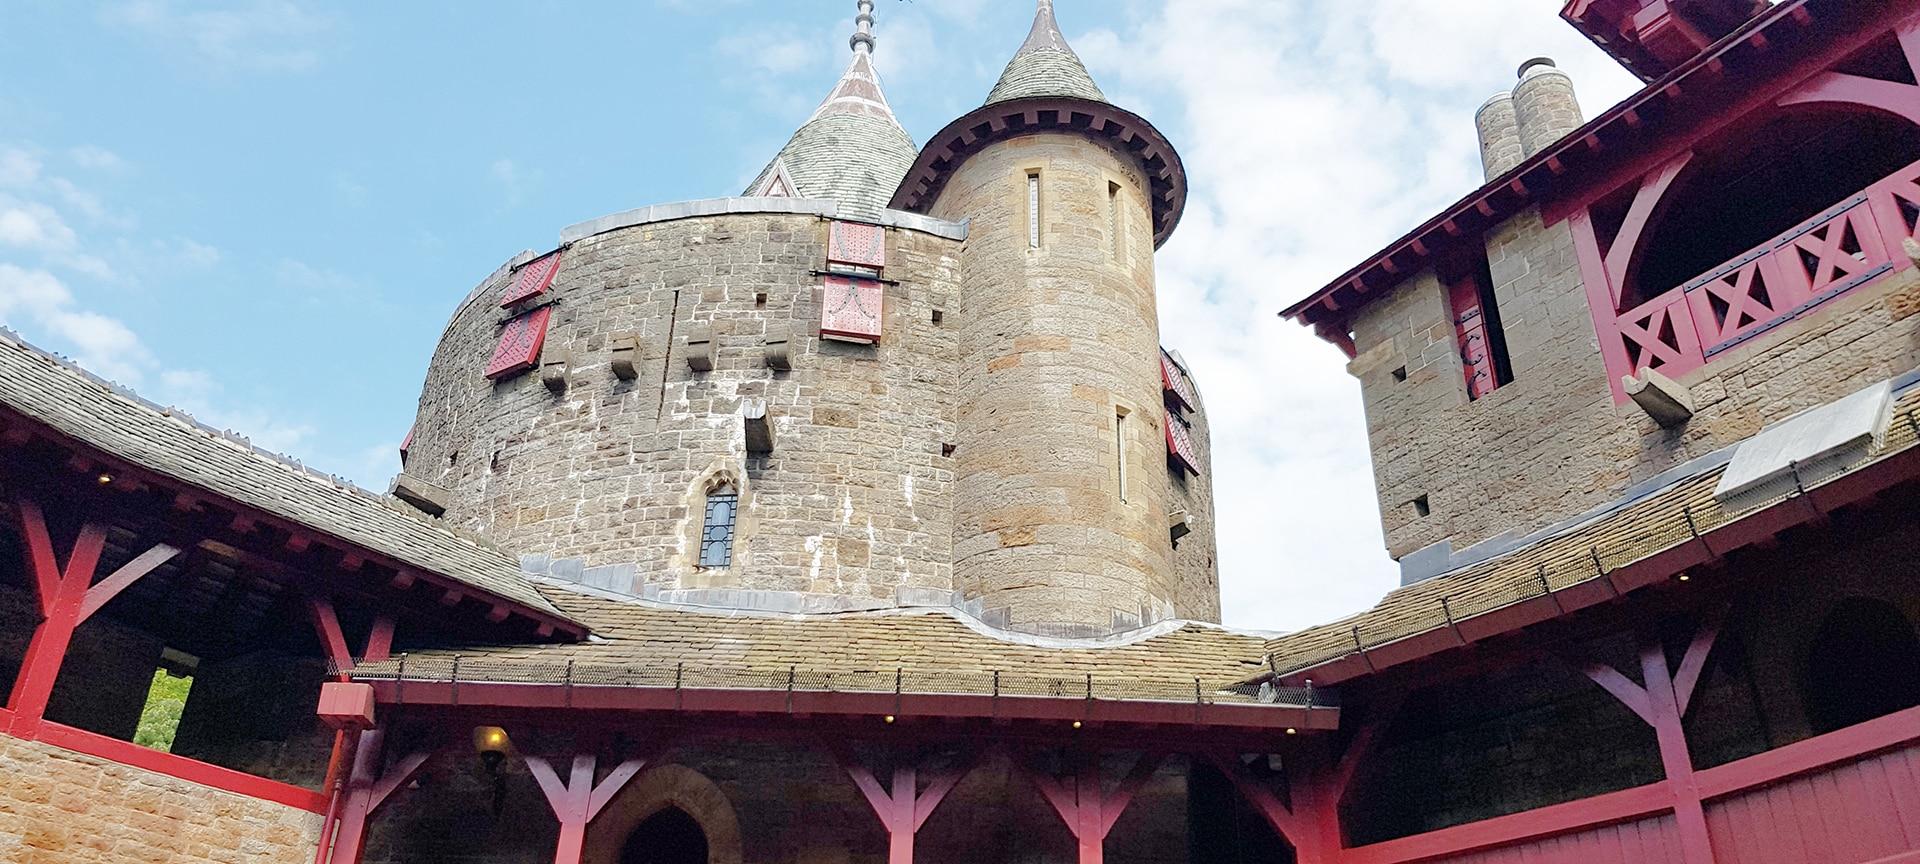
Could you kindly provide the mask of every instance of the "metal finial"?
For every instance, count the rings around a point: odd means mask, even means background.
[[[872,31],[874,0],[857,0],[858,11],[856,17],[856,31],[850,39],[850,48],[856,53],[872,53],[877,43]]]

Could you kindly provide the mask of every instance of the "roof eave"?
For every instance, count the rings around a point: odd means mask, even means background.
[[[1424,266],[1431,254],[1474,223],[1496,224],[1528,205],[1544,199],[1558,177],[1589,154],[1604,150],[1603,140],[1638,136],[1642,113],[1651,103],[1679,96],[1692,76],[1706,72],[1717,75],[1724,56],[1785,19],[1805,21],[1809,13],[1804,9],[1814,0],[1787,0],[1722,39],[1693,58],[1550,146],[1485,184],[1304,299],[1284,309],[1280,315],[1306,325],[1341,317],[1336,314],[1370,302],[1366,295],[1375,289],[1390,287]]]

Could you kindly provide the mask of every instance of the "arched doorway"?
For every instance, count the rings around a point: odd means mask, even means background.
[[[1838,602],[1817,633],[1808,654],[1806,698],[1809,722],[1815,734],[1823,734],[1920,704],[1920,638],[1904,615],[1894,606],[1879,600],[1855,597]]]
[[[614,798],[589,828],[583,860],[587,864],[742,864],[743,838],[738,818],[724,790],[698,771],[685,765],[667,764],[647,770]]]
[[[709,855],[706,835],[699,822],[680,808],[670,806],[645,819],[625,841],[618,864],[707,864]]]

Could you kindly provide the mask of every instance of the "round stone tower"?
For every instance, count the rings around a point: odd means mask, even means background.
[[[1043,635],[1102,636],[1171,618],[1218,620],[1206,418],[1185,362],[1159,346],[1152,255],[1177,223],[1186,187],[1178,156],[1151,124],[1107,102],[1058,32],[1049,2],[988,101],[919,152],[890,109],[873,66],[872,0],[859,0],[850,64],[829,95],[740,197],[655,205],[572,225],[548,254],[524,253],[481,284],[456,310],[434,354],[395,495],[511,549],[534,576],[643,600],[797,613],[954,605],[992,625]]]
[[[956,585],[990,622],[1028,632],[1070,636],[1113,632],[1175,615],[1176,580],[1170,522],[1185,512],[1171,500],[1166,423],[1180,421],[1167,411],[1155,296],[1154,251],[1175,218],[1184,186],[1175,153],[1148,123],[1109,104],[1059,31],[1050,0],[1041,0],[1031,32],[982,107],[934,138],[901,193],[938,218],[969,223],[959,304],[953,563]]]

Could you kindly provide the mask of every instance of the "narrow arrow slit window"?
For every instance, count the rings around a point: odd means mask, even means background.
[[[1040,173],[1036,171],[1029,171],[1027,176],[1028,184],[1028,211],[1029,247],[1035,249],[1040,248],[1041,242],[1040,211]]]

